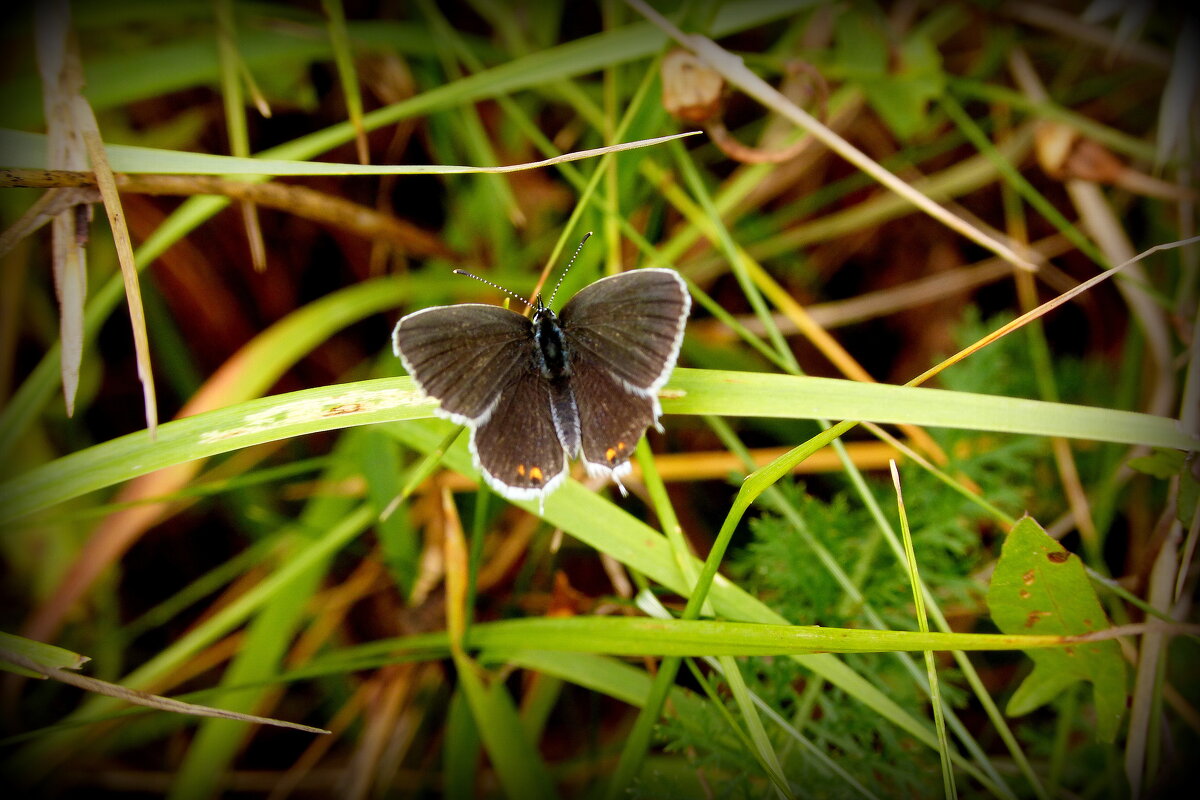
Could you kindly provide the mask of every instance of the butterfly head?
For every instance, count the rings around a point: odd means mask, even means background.
[[[556,316],[554,313],[544,301],[543,296],[539,293],[536,298],[533,307],[532,319],[535,325],[544,320],[555,320]]]

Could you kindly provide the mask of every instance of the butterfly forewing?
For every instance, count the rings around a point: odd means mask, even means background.
[[[625,273],[598,281],[581,290],[564,308],[559,318],[571,353],[572,383],[580,422],[582,455],[591,473],[613,470],[619,478],[647,426],[655,424],[660,413],[657,394],[675,365],[691,300],[683,280],[671,270],[648,269]]]
[[[525,317],[505,308],[481,304],[462,304],[421,310],[402,318],[393,332],[394,350],[425,394],[440,400],[439,413],[461,424],[481,422],[489,418],[502,392],[530,367],[531,322]]]
[[[554,488],[565,478],[567,456],[556,431],[551,409],[549,385],[538,372],[527,370],[518,375],[515,381],[502,391],[488,420],[472,428],[470,446],[485,479],[501,495],[514,499],[531,499]]]
[[[648,394],[656,392],[665,382],[675,363],[691,303],[684,281],[674,271],[662,269],[641,269],[602,279],[584,288],[561,310],[560,321],[574,354],[573,363],[583,359],[608,371],[628,388]]]

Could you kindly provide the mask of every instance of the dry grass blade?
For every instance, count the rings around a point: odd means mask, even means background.
[[[439,238],[406,220],[328,193],[295,184],[275,183],[258,183],[206,175],[165,175],[114,173],[116,187],[124,193],[173,196],[219,195],[282,211],[332,227],[340,228],[368,239],[384,242],[415,256],[433,255],[462,263],[467,257],[454,251]],[[19,240],[45,221],[51,210],[40,208],[45,204],[52,203],[51,209],[77,198],[98,198],[93,173],[53,170],[0,169],[0,187],[57,187],[16,223],[0,235],[0,257]]]
[[[38,5],[36,17],[37,62],[43,85],[44,108],[48,135],[48,167],[55,169],[86,169],[86,158],[73,115],[73,99],[79,96],[84,83],[76,45],[69,32],[70,8],[65,0]],[[73,415],[82,359],[84,302],[87,293],[86,252],[85,246],[90,206],[76,205],[55,214],[52,219],[52,262],[60,317],[61,359],[61,375],[67,414]]]
[[[124,280],[133,329],[138,370],[143,389],[147,427],[153,436],[157,426],[157,406],[144,317],[133,252],[113,177],[92,109],[82,94],[83,78],[77,43],[70,32],[70,6],[63,1],[39,6],[37,44],[39,69],[42,76],[50,140],[49,165],[51,169],[84,169],[90,159],[109,220]],[[61,370],[68,414],[73,413],[83,346],[83,307],[86,294],[86,267],[85,248],[90,206],[77,205],[56,214],[52,221],[53,263],[60,307],[62,347]]]
[[[1156,366],[1151,396],[1146,403],[1148,413],[1164,416],[1170,415],[1175,393],[1171,337],[1166,318],[1156,299],[1144,288],[1152,284],[1141,266],[1135,264],[1141,257],[1134,257],[1135,250],[1118,218],[1118,214],[1094,182],[1071,178],[1065,182],[1067,190],[1080,216],[1082,225],[1099,247],[1110,264],[1119,263],[1128,268],[1126,281],[1117,282],[1117,288],[1142,328],[1148,350]],[[1010,66],[1015,82],[1035,101],[1047,100],[1048,94],[1027,54],[1017,47],[1010,55]]]
[[[1158,142],[1159,160],[1165,161],[1184,154],[1186,141],[1191,128],[1189,109],[1193,108],[1200,80],[1193,60],[1200,45],[1200,27],[1195,19],[1190,18],[1180,36],[1161,106]]]
[[[1137,666],[1129,712],[1130,718],[1124,756],[1125,775],[1130,784],[1132,797],[1139,797],[1144,783],[1153,785],[1154,768],[1146,769],[1148,759],[1153,766],[1153,756],[1148,754],[1153,725],[1154,711],[1161,679],[1159,672],[1160,661],[1166,656],[1166,635],[1160,630],[1147,630],[1141,641],[1137,657]],[[1170,614],[1176,575],[1178,571],[1178,553],[1182,538],[1182,526],[1176,521],[1172,521],[1150,572],[1147,599],[1153,607]]]
[[[468,564],[467,549],[460,519],[450,491],[442,486],[439,490],[441,505],[443,548],[446,570],[446,629],[450,637],[450,648],[462,654],[462,638],[467,626]]]
[[[0,234],[0,258],[8,254],[20,242],[54,219],[58,215],[68,211],[73,212],[76,206],[99,202],[100,198],[98,191],[94,187],[72,188],[48,190],[32,204],[22,216]],[[65,174],[73,175],[86,173],[43,171],[38,171],[43,175]]]
[[[978,263],[922,277],[896,286],[865,293],[843,300],[836,300],[813,304],[805,308],[812,323],[824,329],[838,328],[882,317],[945,299],[959,293],[990,284],[1013,274],[1011,266],[998,257],[991,257]],[[710,343],[733,341],[738,335],[724,322],[713,317],[693,322],[689,327],[689,333]],[[1065,237],[1055,234],[1031,245],[1031,249],[1043,258],[1053,258],[1069,250],[1070,246]],[[1040,271],[1038,277],[1061,291],[1069,290],[1074,284],[1048,265]],[[782,313],[775,313],[774,320],[781,333],[788,335],[797,333],[800,329],[796,321]],[[764,325],[752,315],[737,315],[736,320],[749,332],[759,336],[764,335]]]
[[[86,100],[80,95],[74,99],[73,107],[75,119],[84,139],[109,221],[121,269],[131,321],[139,379],[142,385],[147,427],[151,437],[155,437],[157,426],[157,403],[144,314],[135,258],[113,173],[109,166],[94,114]]]
[[[224,102],[226,129],[231,153],[238,157],[250,157],[250,147],[241,75],[249,73],[237,50],[236,29],[231,0],[220,0],[213,4],[218,27],[216,33],[222,97]],[[260,273],[266,269],[266,251],[256,207],[250,200],[239,203],[254,270]]]
[[[1120,272],[1134,265],[1156,252],[1181,247],[1200,242],[1200,235],[1183,240],[1156,245],[1115,267],[1099,274],[1070,290],[1024,314],[907,382],[906,386],[918,386],[946,368],[1047,313]]]
[[[352,800],[371,797],[373,790],[386,783],[389,746],[397,736],[409,735],[413,727],[402,724],[402,718],[406,711],[406,702],[414,689],[414,680],[421,672],[413,665],[402,664],[386,668],[375,675],[364,687],[367,698],[363,705],[363,732],[339,787],[339,796]]]
[[[7,653],[6,659],[49,678],[92,692],[124,700],[130,703],[169,712],[234,720],[294,729],[311,733],[328,734],[327,730],[281,720],[245,714],[189,703],[136,690],[41,664],[36,661],[14,653]]]

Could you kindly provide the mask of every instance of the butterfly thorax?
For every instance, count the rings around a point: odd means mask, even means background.
[[[540,297],[533,318],[534,339],[536,344],[535,359],[538,367],[544,377],[554,383],[570,376],[571,370],[566,341],[562,330],[553,311],[542,305]]]

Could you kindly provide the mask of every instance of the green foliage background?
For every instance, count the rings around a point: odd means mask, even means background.
[[[112,236],[101,214],[90,226],[82,366],[74,416],[65,416],[50,236],[36,231],[5,252],[0,302],[0,526],[4,630],[1,651],[48,667],[72,666],[69,650],[92,657],[85,671],[124,686],[333,729],[331,737],[149,711],[45,680],[9,684],[0,749],[6,779],[30,792],[442,797],[1082,796],[1165,795],[1181,786],[1197,741],[1195,637],[1143,630],[1095,648],[1105,681],[1079,680],[1005,716],[1006,703],[1046,688],[1031,670],[1065,654],[999,622],[1028,608],[986,593],[1013,525],[1080,557],[1070,591],[1104,611],[1084,628],[1149,621],[1194,623],[1194,406],[1200,395],[1195,342],[1200,250],[1165,250],[938,374],[931,389],[899,385],[1019,316],[1029,287],[1042,303],[1135,253],[1194,232],[1192,96],[1194,18],[1176,8],[1098,19],[1082,5],[1040,12],[1018,3],[915,5],[770,1],[652,4],[686,32],[706,35],[886,169],[993,237],[1029,238],[1054,252],[1028,285],[1003,259],[916,209],[740,85],[727,84],[718,118],[726,133],[761,155],[800,144],[799,158],[744,164],[716,145],[720,131],[623,153],[505,175],[460,173],[446,166],[512,164],[693,129],[664,111],[659,66],[672,40],[633,3],[380,3],[82,2],[69,5],[90,101],[115,169],[132,177],[206,174],[281,187],[280,204],[257,206],[267,268],[256,272],[240,204],[198,181],[181,196],[125,190],[164,425],[147,433]],[[415,391],[386,346],[389,328],[402,313],[440,303],[496,300],[496,292],[449,272],[463,266],[526,295],[588,229],[598,232],[565,282],[564,295],[616,269],[670,265],[688,279],[696,301],[679,368],[663,394],[666,432],[644,442],[631,498],[572,481],[544,503],[508,503],[478,488],[464,441]],[[47,166],[32,9],[12,10],[0,80],[0,217],[8,230],[42,194],[28,181]],[[1037,159],[1050,122],[1160,185],[1065,180]],[[925,458],[895,448],[909,527],[897,526],[895,486],[867,449],[891,431]],[[375,228],[312,217],[294,186],[356,204]],[[839,347],[883,385],[847,379]],[[829,447],[820,432],[839,419],[862,422]],[[1097,735],[1096,709],[1124,708],[1131,711]],[[914,587],[901,542],[910,530],[921,586]],[[355,126],[362,126],[372,165],[356,166]],[[453,555],[460,523],[469,549],[464,562]],[[913,611],[922,590],[931,630]]]

